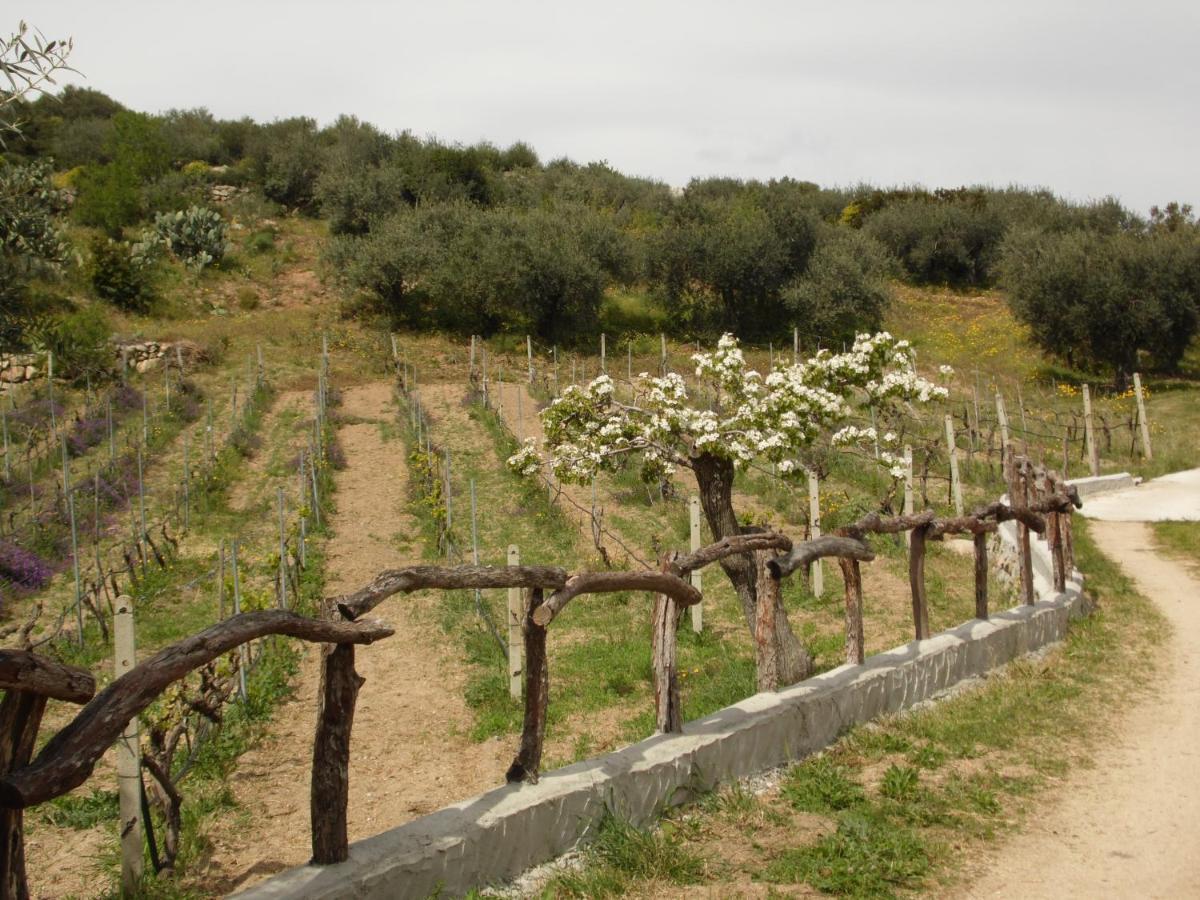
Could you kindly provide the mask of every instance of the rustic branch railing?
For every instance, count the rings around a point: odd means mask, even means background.
[[[909,566],[915,637],[929,637],[929,611],[924,588],[926,543],[952,533],[971,535],[975,558],[975,610],[977,618],[988,618],[988,538],[1004,521],[1018,522],[1018,552],[1024,602],[1032,602],[1032,568],[1028,534],[1046,535],[1056,589],[1062,590],[1072,565],[1071,513],[1080,500],[1054,473],[1015,457],[1009,459],[1011,503],[993,502],[961,517],[939,518],[931,511],[892,517],[870,514],[819,539],[798,543],[778,532],[758,531],[726,538],[686,555],[662,554],[657,571],[570,572],[555,566],[419,566],[385,571],[360,590],[326,600],[321,618],[307,618],[281,609],[240,614],[158,652],[93,697],[95,686],[90,674],[23,651],[0,652],[0,686],[8,690],[0,710],[0,835],[7,840],[0,861],[0,898],[25,896],[21,817],[23,808],[59,796],[83,783],[126,725],[172,683],[250,640],[275,633],[324,644],[313,755],[311,794],[313,863],[336,863],[348,858],[347,812],[350,741],[357,696],[364,680],[355,672],[355,644],[368,644],[394,633],[386,624],[360,618],[392,594],[424,589],[458,590],[516,588],[527,590],[524,620],[524,719],[518,751],[505,776],[509,782],[535,782],[539,777],[549,698],[547,628],[572,599],[584,594],[632,591],[652,593],[653,676],[658,730],[680,732],[683,724],[676,660],[676,634],[683,609],[702,600],[688,574],[732,555],[752,555],[758,572],[755,644],[758,690],[771,691],[780,688],[773,636],[782,580],[822,558],[836,558],[844,578],[846,657],[851,664],[865,660],[861,563],[875,559],[867,537],[911,531]],[[47,697],[87,704],[31,761],[36,734]]]

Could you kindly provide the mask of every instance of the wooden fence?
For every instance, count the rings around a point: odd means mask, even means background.
[[[556,566],[417,566],[385,571],[359,591],[325,600],[319,617],[306,617],[284,609],[241,613],[166,648],[121,675],[97,695],[90,674],[25,651],[0,651],[0,686],[7,690],[0,708],[0,874],[0,897],[26,897],[22,810],[61,795],[86,782],[103,753],[123,734],[128,724],[173,683],[251,641],[276,633],[324,644],[311,779],[312,862],[322,865],[348,858],[347,814],[350,741],[356,702],[363,681],[355,670],[355,646],[389,637],[393,629],[365,616],[388,596],[423,589],[459,590],[514,589],[523,592],[523,725],[516,753],[504,777],[510,782],[536,782],[540,773],[550,688],[547,644],[549,627],[569,603],[583,595],[633,591],[651,594],[653,677],[657,727],[664,732],[680,732],[682,720],[675,637],[683,611],[703,599],[690,575],[735,553],[753,557],[759,574],[755,635],[758,690],[771,691],[780,688],[773,636],[782,580],[824,558],[837,559],[845,582],[846,661],[860,664],[864,658],[861,562],[874,559],[868,536],[910,532],[909,570],[915,638],[930,637],[923,559],[928,542],[954,534],[971,534],[975,550],[976,616],[989,616],[987,538],[1004,521],[1016,521],[1021,601],[1034,603],[1031,533],[1046,539],[1052,557],[1054,588],[1061,591],[1074,563],[1070,518],[1079,498],[1057,475],[1010,451],[1006,456],[1009,502],[996,501],[963,516],[937,517],[932,511],[889,517],[874,513],[823,537],[799,543],[776,531],[755,531],[728,537],[686,554],[661,554],[656,569],[569,572]],[[33,757],[42,713],[49,697],[87,705]]]

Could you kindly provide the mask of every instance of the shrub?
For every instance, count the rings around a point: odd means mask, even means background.
[[[961,286],[987,285],[992,279],[1005,229],[1004,221],[978,197],[969,202],[916,199],[892,204],[871,216],[863,227],[863,231],[877,240],[899,259],[909,277],[917,282]]]
[[[193,206],[184,211],[160,214],[155,218],[154,229],[155,237],[164,244],[173,254],[190,268],[198,270],[221,260],[228,249],[228,227],[218,212],[204,207]]]
[[[39,319],[30,330],[30,344],[39,351],[54,353],[56,375],[79,382],[88,377],[96,379],[111,371],[112,353],[110,344],[111,330],[104,312],[99,306],[91,305],[75,311]]]
[[[817,344],[836,349],[839,345],[852,343],[857,333],[880,330],[890,294],[887,278],[894,268],[894,262],[877,242],[860,232],[844,227],[827,227],[817,245],[804,274],[783,290],[782,299],[788,318],[798,329],[805,346],[811,347]]]
[[[103,236],[98,236],[92,241],[90,249],[89,280],[97,297],[122,309],[134,312],[146,312],[153,299],[153,293],[149,268],[135,259],[130,244],[113,241]]]
[[[53,574],[51,566],[35,553],[19,546],[11,540],[0,540],[0,576],[21,588],[31,591],[40,590],[48,584]]]
[[[1002,282],[1015,315],[1031,328],[1033,340],[1050,353],[1063,357],[1069,365],[1099,365],[1111,368],[1117,386],[1123,388],[1129,375],[1138,368],[1139,352],[1148,352],[1163,369],[1174,369],[1200,325],[1200,240],[1194,232],[1168,233],[1071,231],[1057,234],[1023,230],[1011,236],[1005,245],[1002,266]]]

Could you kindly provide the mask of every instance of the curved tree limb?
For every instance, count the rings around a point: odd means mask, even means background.
[[[96,686],[94,677],[87,671],[23,650],[0,650],[0,688],[25,692],[65,701],[82,704],[90,700],[95,693]]]
[[[702,601],[702,594],[688,582],[677,576],[669,573],[649,571],[628,571],[624,572],[595,572],[573,575],[540,606],[535,611],[533,617],[535,624],[546,627],[571,599],[582,594],[630,590],[664,594],[674,600],[680,607],[693,605]]]
[[[453,567],[433,566],[418,566],[383,571],[367,586],[352,593],[330,599],[345,619],[353,621],[376,606],[385,599],[397,593],[427,588],[453,589],[530,588],[562,588],[568,579],[568,573],[563,568],[546,566],[477,566],[466,565]]]
[[[23,808],[59,796],[82,784],[91,774],[96,763],[133,717],[145,709],[165,688],[197,668],[248,641],[274,633],[313,642],[368,644],[395,633],[388,625],[374,621],[355,623],[316,620],[283,610],[266,610],[237,615],[163,649],[111,683],[90,701],[69,724],[56,734],[29,765],[0,777],[0,806]]]
[[[792,540],[780,532],[758,532],[728,536],[677,560],[673,563],[670,570],[673,574],[680,575],[686,574],[710,564],[730,555],[772,549],[786,552],[792,549]]]
[[[828,535],[798,544],[790,552],[773,558],[766,563],[774,578],[784,578],[801,568],[806,568],[819,558],[834,556],[841,558],[870,562],[875,558],[875,554],[867,544],[859,538],[834,535]]]

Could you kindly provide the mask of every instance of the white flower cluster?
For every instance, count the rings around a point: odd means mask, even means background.
[[[537,474],[541,466],[541,457],[537,450],[535,439],[527,438],[521,448],[506,460],[509,469],[522,477],[531,477]]]
[[[560,480],[586,483],[599,471],[619,468],[631,454],[638,454],[644,478],[670,475],[676,462],[707,455],[728,459],[741,469],[760,457],[775,462],[782,474],[800,474],[795,456],[828,433],[834,446],[860,445],[877,439],[877,431],[845,423],[863,401],[880,408],[895,400],[926,402],[946,397],[947,391],[912,372],[909,344],[885,333],[858,335],[851,349],[839,355],[824,351],[797,365],[777,368],[764,378],[749,368],[735,337],[723,334],[714,352],[693,355],[702,396],[713,400],[711,409],[695,405],[681,375],[639,376],[636,394],[629,406],[615,400],[613,379],[603,374],[584,387],[570,387],[541,414],[552,468]],[[516,470],[532,474],[538,467],[537,451],[529,443],[508,461]],[[903,463],[888,454],[885,462],[895,477],[903,477]],[[881,437],[884,445],[895,443],[896,435],[890,432]]]

